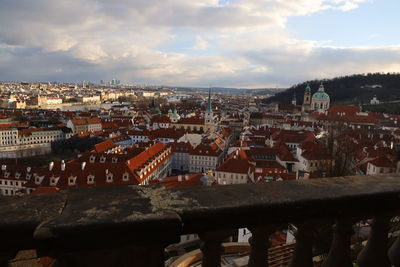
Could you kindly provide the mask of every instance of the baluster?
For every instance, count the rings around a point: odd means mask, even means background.
[[[384,267],[389,267],[390,265],[387,253],[388,234],[389,226],[389,220],[388,216],[378,216],[373,219],[371,226],[371,230],[366,247],[361,251],[357,259],[357,263],[359,267],[377,267],[375,266]]]
[[[352,227],[353,223],[353,220],[338,219],[335,224],[333,228],[333,237],[332,244],[328,256],[321,267],[353,267],[351,256],[351,250],[350,245],[351,237],[354,231]]]
[[[18,252],[19,251],[3,251],[1,252],[0,253],[0,266],[5,266],[5,267],[9,266],[8,261],[14,259]]]
[[[313,225],[310,223],[303,223],[301,224],[296,224],[297,229],[297,233],[295,234],[296,240],[295,248],[293,256],[289,267],[313,267],[312,254],[312,250],[315,230]]]
[[[116,249],[107,249],[88,251],[66,251],[62,250],[52,251],[40,251],[37,255],[44,254],[53,257],[55,260],[53,267],[85,266],[87,267],[110,266],[130,267],[135,266],[163,267],[165,265],[164,260],[164,246],[159,246],[154,246],[129,247]]]
[[[199,238],[201,239],[202,243],[200,247],[203,255],[202,260],[202,267],[216,267],[221,266],[221,255],[223,251],[222,242],[228,237],[235,233],[232,231],[210,231],[208,232],[199,233]]]
[[[391,264],[395,266],[396,267],[400,267],[400,237],[398,237],[394,243],[392,245],[389,250],[388,254]]]
[[[265,227],[255,227],[251,228],[252,235],[249,241],[251,246],[249,262],[248,263],[248,267],[256,267],[260,266],[267,267],[268,265],[268,248],[270,247],[270,243],[269,238],[271,234],[275,232],[275,228],[271,226]]]

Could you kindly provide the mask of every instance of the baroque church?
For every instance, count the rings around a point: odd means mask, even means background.
[[[311,89],[309,85],[306,87],[303,100],[302,111],[304,112],[309,111],[313,111],[324,112],[328,110],[330,106],[330,98],[328,94],[325,91],[323,84],[321,83],[319,87],[318,91],[311,95]]]

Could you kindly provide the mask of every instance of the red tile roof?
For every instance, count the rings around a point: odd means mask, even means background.
[[[94,151],[97,152],[104,152],[113,148],[117,147],[117,145],[110,140],[106,140],[106,141],[99,143],[94,146]]]
[[[252,165],[245,159],[236,158],[234,157],[230,157],[221,164],[216,170],[216,171],[234,173],[247,174]]]
[[[200,173],[198,174],[191,174],[176,176],[163,178],[160,182],[160,180],[155,180],[151,181],[151,184],[161,185],[166,188],[187,187],[198,186],[202,186],[204,185],[201,179],[204,175],[205,174]]]

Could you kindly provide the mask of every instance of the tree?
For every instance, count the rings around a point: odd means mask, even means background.
[[[353,167],[354,160],[355,154],[357,150],[357,143],[353,141],[352,135],[357,132],[346,125],[342,122],[335,122],[328,126],[327,129],[326,134],[323,140],[327,149],[327,159],[329,160],[322,161],[318,168],[317,173],[319,173],[321,177],[333,177],[346,176],[354,174]],[[363,130],[357,130],[360,132]]]

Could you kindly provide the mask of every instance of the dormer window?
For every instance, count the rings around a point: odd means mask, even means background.
[[[59,178],[60,177],[51,177],[50,180],[50,186],[56,186],[58,182]]]
[[[27,173],[26,175],[26,179],[29,180],[31,179],[32,175],[31,173]]]
[[[68,185],[70,186],[74,186],[76,183],[76,178],[78,177],[74,176],[70,176],[68,179]]]
[[[21,173],[17,172],[15,174],[15,178],[19,179],[21,175]]]
[[[100,162],[103,163],[106,161],[106,157],[102,156],[100,159]]]
[[[94,184],[95,177],[92,175],[88,175],[87,178],[87,184]]]
[[[40,185],[44,177],[45,176],[36,176],[35,179],[35,183],[36,185]]]
[[[124,181],[128,181],[129,179],[129,174],[126,172],[125,172],[122,177],[123,182]]]
[[[106,176],[106,182],[108,183],[112,183],[113,181],[113,174],[112,173],[108,173]]]
[[[9,178],[10,172],[5,172],[4,174],[4,178]]]
[[[119,158],[113,157],[112,160],[113,163],[117,163],[118,159]]]
[[[94,163],[96,158],[94,155],[91,155],[89,161],[91,162],[89,163]]]

